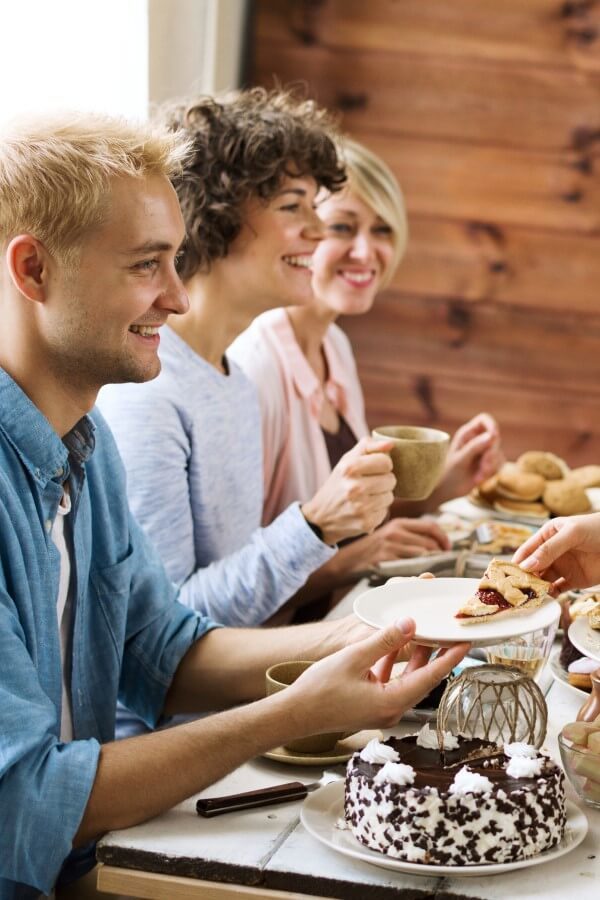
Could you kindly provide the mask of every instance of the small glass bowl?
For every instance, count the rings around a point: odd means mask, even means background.
[[[600,754],[574,744],[559,734],[558,740],[562,762],[568,777],[577,794],[584,802],[592,807],[600,809]]]

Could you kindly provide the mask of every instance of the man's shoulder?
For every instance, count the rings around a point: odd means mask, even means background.
[[[90,413],[89,416],[95,427],[95,442],[94,451],[86,463],[86,470],[90,473],[99,469],[103,477],[110,471],[111,480],[119,480],[124,479],[124,466],[111,428],[99,408],[95,406]]]
[[[14,466],[19,465],[18,456],[12,444],[8,441],[4,432],[0,428],[0,501],[9,496],[15,493],[16,488],[14,476]]]
[[[28,458],[23,449],[4,428],[0,425],[0,501],[4,501],[10,497],[15,497],[22,493],[26,480],[32,472],[33,464]]]

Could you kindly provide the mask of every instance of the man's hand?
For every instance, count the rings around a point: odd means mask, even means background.
[[[513,557],[513,562],[553,583],[555,593],[570,589],[592,586],[600,581],[600,514],[595,514],[556,518],[549,521],[517,550]]]
[[[391,727],[396,724],[404,712],[428,694],[460,661],[469,648],[468,644],[462,643],[441,651],[430,661],[431,649],[419,646],[414,647],[408,664],[400,676],[389,681],[393,664],[402,650],[414,636],[415,622],[408,619],[377,632],[366,639],[345,648],[310,667],[286,692],[290,715],[297,736],[334,730],[350,731],[378,727]]]
[[[366,628],[369,636],[317,662],[293,685],[269,697],[152,734],[102,745],[95,782],[74,843],[79,847],[109,830],[128,827],[154,816],[224,776],[245,761],[287,741],[314,733],[336,730],[351,731],[394,724],[404,711],[424,696],[459,662],[469,645],[454,646],[429,663],[430,649],[416,647],[402,676],[389,681],[393,662],[414,635],[414,624],[411,620],[375,633],[351,616],[336,623],[321,623],[274,630],[270,636],[261,631],[223,629],[210,633],[195,644],[199,657],[208,657],[194,668],[193,653],[187,652],[191,683],[211,679],[230,681],[229,688],[221,686],[222,698],[258,695],[258,688],[239,683],[258,679],[264,692],[264,670],[280,659],[314,658],[313,649],[323,652],[323,637],[330,636],[329,646],[335,646],[332,629],[337,629],[338,644],[358,639]],[[218,705],[219,688],[216,684],[211,709]],[[256,672],[247,671],[251,659]]]
[[[394,443],[364,437],[356,446],[342,457],[326,481],[312,499],[301,507],[306,520],[320,527],[325,543],[334,544],[345,539],[372,532],[384,519],[392,502],[395,479],[389,454]]]
[[[444,473],[436,490],[436,499],[441,501],[466,494],[474,487],[498,471],[504,461],[504,456],[501,448],[499,428],[493,417],[486,413],[480,413],[458,428],[451,441],[446,461]]]

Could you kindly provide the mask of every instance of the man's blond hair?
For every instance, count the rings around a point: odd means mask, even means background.
[[[14,236],[25,233],[33,235],[51,252],[67,263],[74,262],[82,240],[89,231],[101,224],[107,212],[111,180],[128,176],[138,178],[158,174],[170,178],[177,174],[188,153],[188,143],[184,135],[169,132],[151,124],[129,122],[124,119],[97,114],[68,113],[46,118],[27,118],[9,123],[0,134],[0,246],[4,246]]]

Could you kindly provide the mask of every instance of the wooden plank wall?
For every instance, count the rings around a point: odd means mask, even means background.
[[[582,0],[255,0],[252,82],[262,84],[305,82],[311,95],[340,113],[344,130],[382,155],[393,169],[406,195],[411,235],[408,253],[390,288],[380,298],[368,318],[342,321],[355,346],[371,423],[408,421],[453,428],[482,408],[496,414],[509,457],[531,448],[546,448],[562,455],[573,465],[600,461],[600,1]]]

